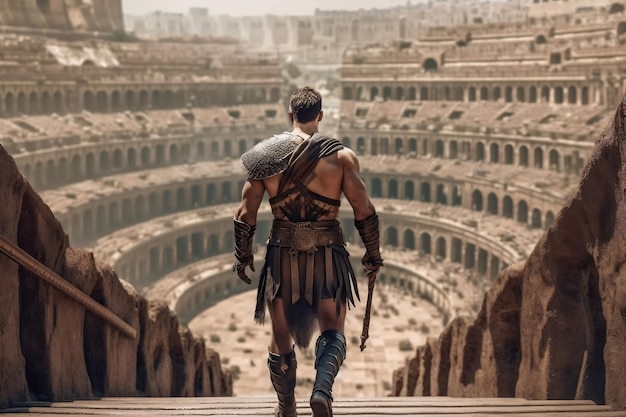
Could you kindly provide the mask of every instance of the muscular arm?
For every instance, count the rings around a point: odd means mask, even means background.
[[[242,201],[235,215],[235,219],[246,223],[252,226],[256,225],[258,209],[259,209],[265,190],[265,186],[261,180],[248,179],[244,185],[242,192]]]
[[[365,185],[360,176],[360,167],[358,159],[355,153],[348,148],[345,148],[338,153],[339,160],[343,168],[343,175],[342,190],[353,209],[355,220],[363,220],[375,214],[375,208],[367,194]]]

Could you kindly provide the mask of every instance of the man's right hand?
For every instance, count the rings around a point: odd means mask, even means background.
[[[371,286],[375,281],[377,276],[383,263],[382,259],[378,258],[373,258],[365,254],[362,259],[362,263],[365,272],[368,277]]]
[[[251,284],[251,280],[246,274],[245,267],[249,266],[252,272],[255,272],[254,261],[254,257],[250,255],[249,259],[242,261],[237,258],[233,264],[233,271],[237,273],[238,277],[245,283],[249,285]]]

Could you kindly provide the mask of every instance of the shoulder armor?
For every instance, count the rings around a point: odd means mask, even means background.
[[[243,169],[248,178],[257,179],[265,179],[283,172],[287,169],[291,156],[296,148],[304,140],[298,136],[285,132],[262,141],[243,154],[240,161]]]

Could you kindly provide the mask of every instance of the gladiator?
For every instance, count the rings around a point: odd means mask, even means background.
[[[321,95],[309,86],[294,91],[290,98],[289,117],[294,129],[263,140],[241,156],[241,164],[247,178],[242,190],[242,202],[234,216],[235,256],[233,270],[244,283],[252,284],[245,267],[254,272],[253,238],[256,228],[257,212],[267,192],[273,216],[264,265],[260,272],[255,313],[255,322],[262,324],[268,310],[271,319],[272,331],[268,361],[270,379],[278,398],[276,417],[293,417],[297,415],[295,393],[297,363],[294,347],[306,348],[318,328],[320,333],[315,345],[315,363],[316,375],[309,403],[315,417],[332,417],[332,386],[346,355],[345,320],[348,308],[360,300],[356,279],[338,217],[342,194],[352,207],[355,225],[365,246],[365,254],[361,261],[372,285],[383,262],[379,247],[379,220],[360,175],[359,161],[355,153],[337,140],[318,133],[318,127],[324,116]]]

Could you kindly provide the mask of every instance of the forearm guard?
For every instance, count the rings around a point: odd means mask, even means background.
[[[235,270],[240,271],[241,268],[249,264],[253,256],[253,238],[256,230],[256,226],[252,226],[244,222],[234,219],[235,253],[236,261],[234,267]]]
[[[373,266],[383,266],[383,260],[380,254],[380,247],[379,218],[377,214],[373,214],[373,215],[363,220],[355,221],[355,225],[366,249],[366,253],[363,262]]]

